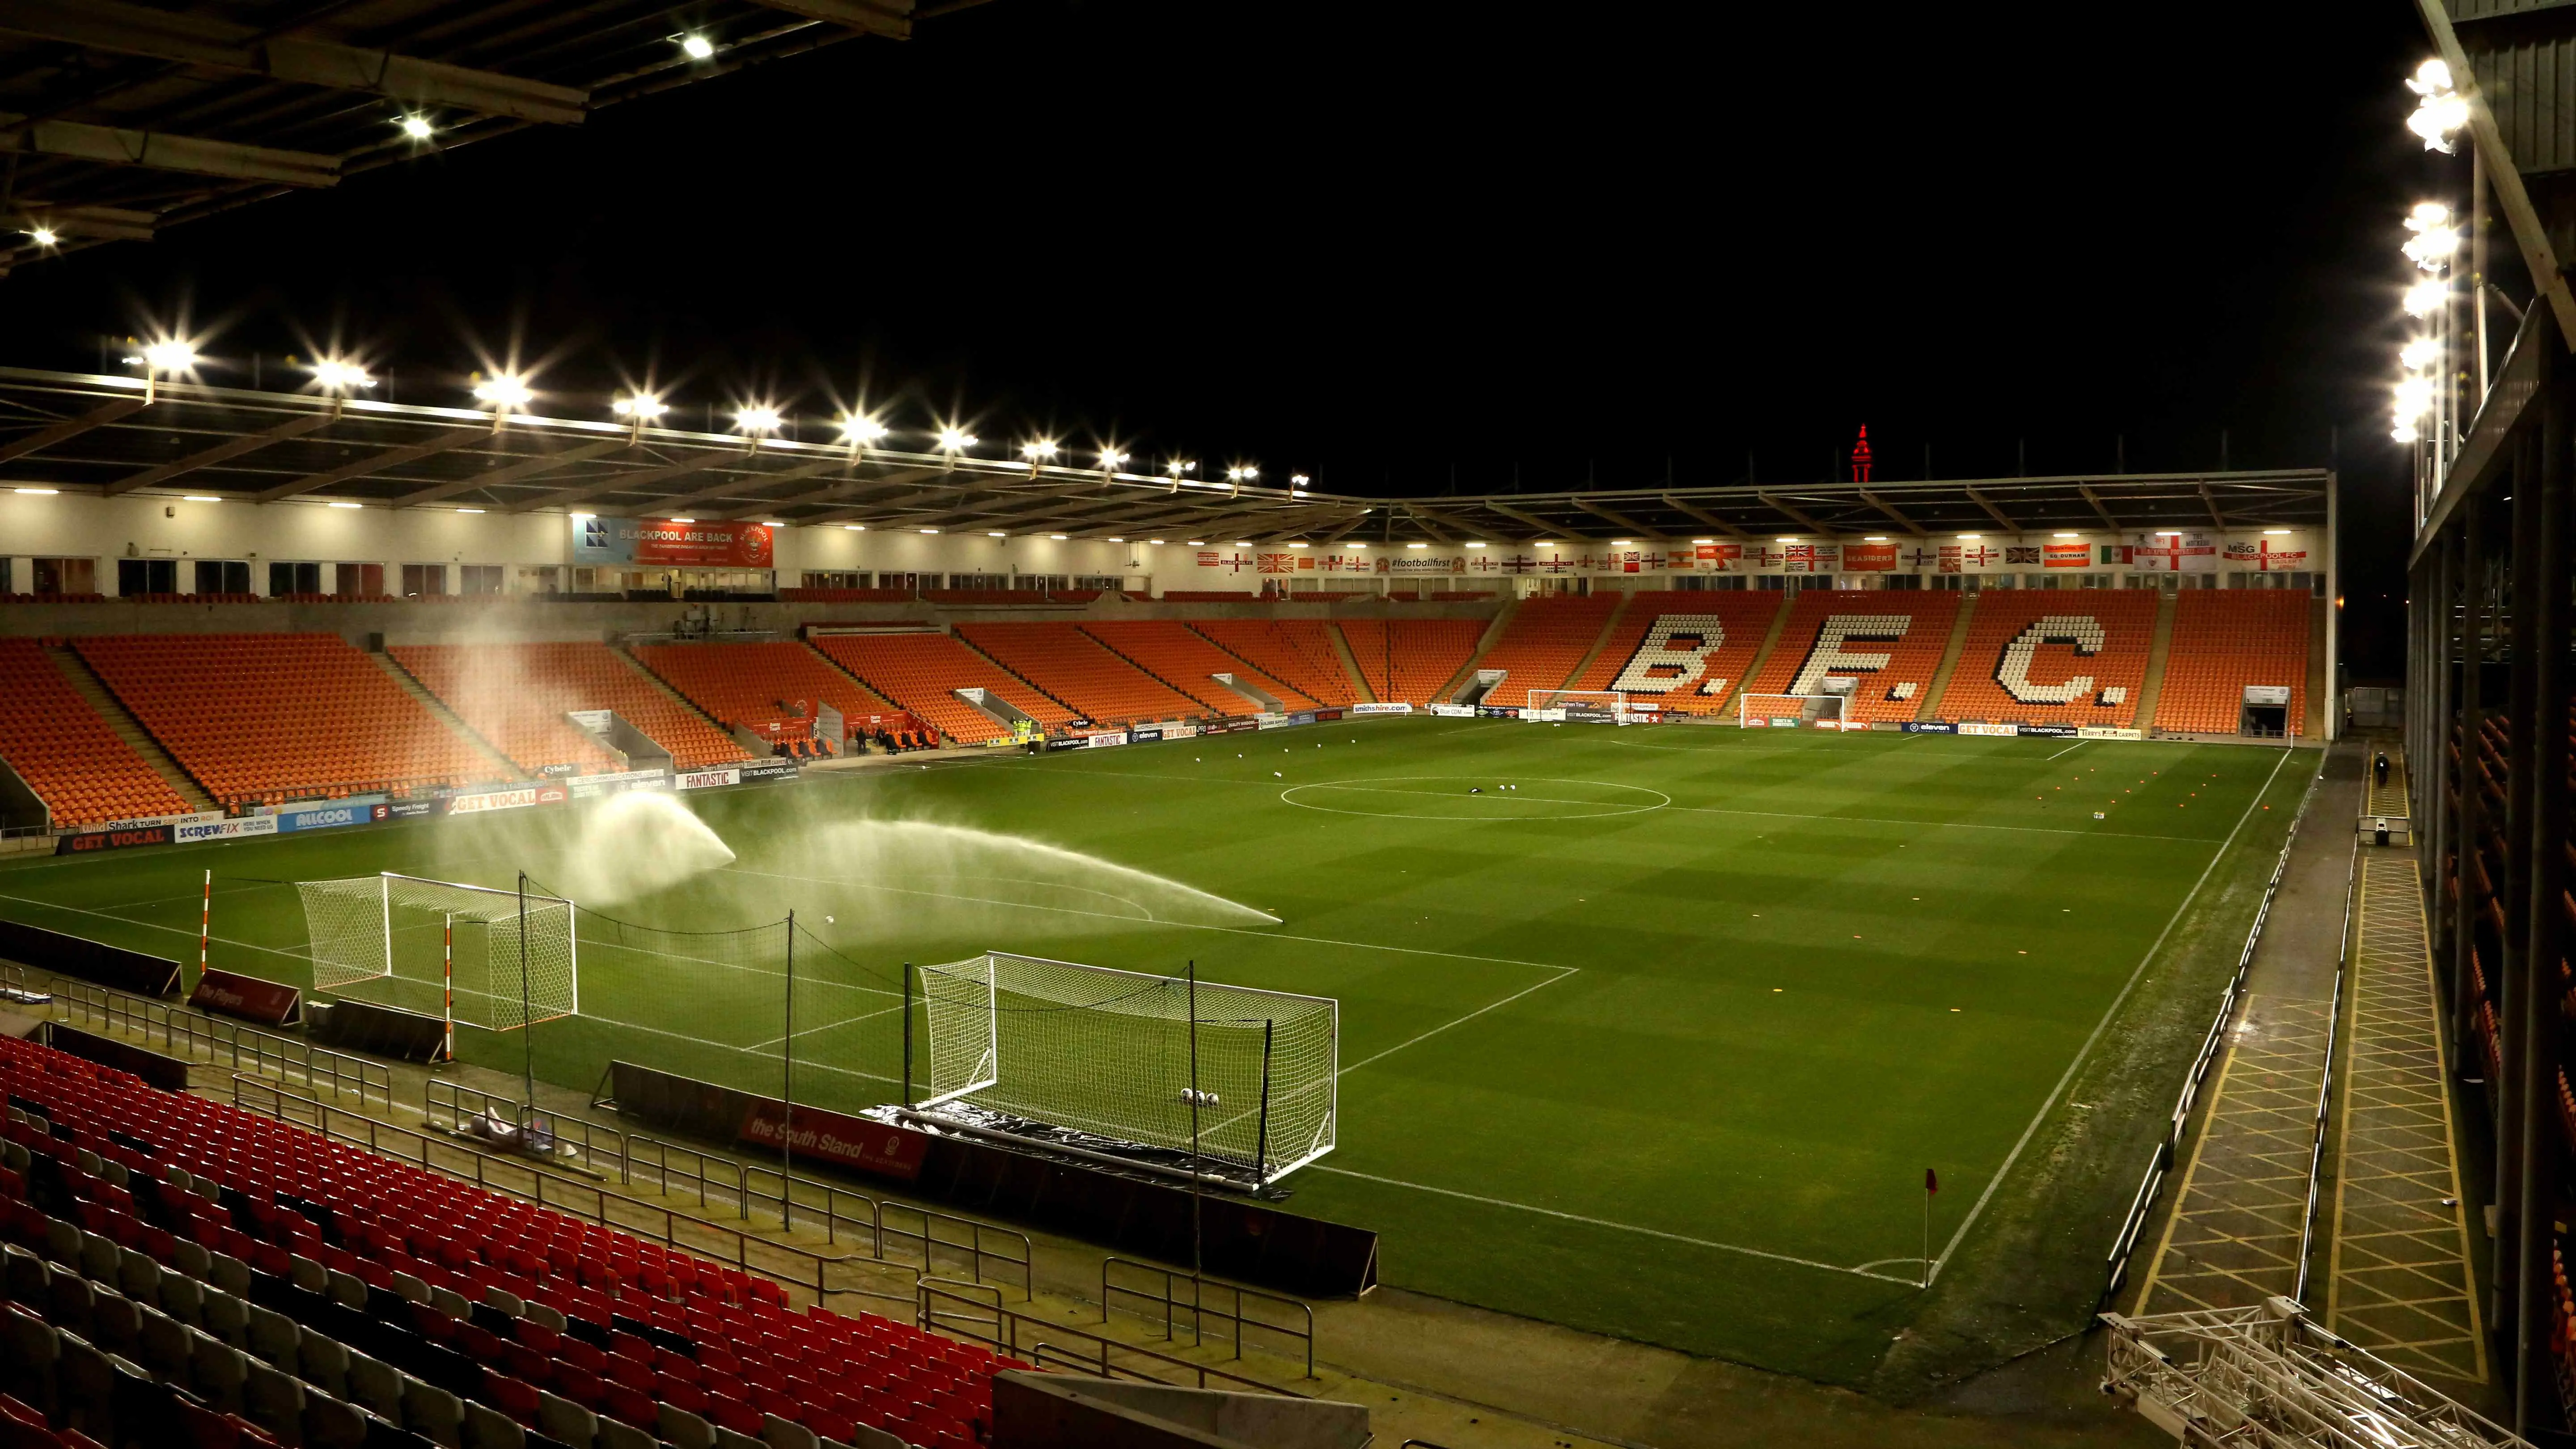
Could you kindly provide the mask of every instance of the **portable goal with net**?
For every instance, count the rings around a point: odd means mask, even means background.
[[[1841,729],[1847,721],[1848,695],[1835,693],[1810,695],[1758,694],[1739,694],[1739,725],[1745,727],[1793,727]]]
[[[1615,722],[1625,722],[1628,711],[1627,696],[1619,690],[1531,689],[1527,693],[1527,708],[1532,711],[1559,709],[1566,711],[1566,718]]]
[[[906,1082],[912,1111],[937,1120],[1166,1171],[1260,1187],[1317,1159],[1335,1146],[1339,1003],[1330,999],[1198,981],[1193,1032],[1192,983],[1185,979],[990,952],[965,961],[916,968],[924,1039],[914,1051],[908,1024]]]
[[[377,876],[297,882],[307,927],[315,990],[386,999],[387,1003],[500,1032],[579,1013],[578,965],[572,902],[549,894],[444,882],[386,872]]]

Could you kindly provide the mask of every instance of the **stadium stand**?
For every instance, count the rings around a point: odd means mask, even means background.
[[[388,652],[466,723],[527,772],[559,765],[618,768],[615,756],[565,718],[568,711],[610,709],[672,754],[673,767],[688,771],[750,758],[738,743],[661,690],[602,643],[559,643],[399,646]]]
[[[1097,723],[1113,725],[1141,721],[1243,712],[1238,709],[1219,709],[1157,681],[1068,622],[958,624],[956,635],[1034,685]]]
[[[1229,689],[1212,677],[1227,672],[1278,700],[1287,709],[1312,708],[1321,701],[1277,677],[1257,669],[1215,645],[1187,623],[1174,620],[1083,623],[1078,628],[1150,674],[1202,702],[1217,713],[1239,715],[1258,710],[1258,702]]]
[[[381,792],[402,795],[487,777],[491,766],[366,656],[335,634],[204,634],[103,636],[74,640],[75,649],[137,720],[215,800],[229,808],[307,798]]]
[[[1749,688],[1755,693],[1806,694],[1822,692],[1822,680],[1829,676],[1859,677],[1863,681],[1853,694],[1848,720],[1865,722],[1915,719],[1946,649],[1962,595],[1946,591],[1844,591],[1816,589],[1798,594],[1775,650]]]
[[[790,642],[637,645],[631,651],[636,658],[711,717],[727,725],[761,722],[798,713],[797,705],[820,701],[841,712],[848,728],[864,732],[872,719],[902,714],[901,709],[856,682],[802,644]]]
[[[1379,701],[1426,705],[1470,661],[1487,626],[1482,620],[1354,620],[1336,621],[1369,689]]]
[[[146,1088],[138,1079],[28,1041],[0,1040],[0,1077],[10,1104],[0,1176],[5,1391],[3,1443],[65,1445],[579,1445],[607,1449],[727,1442],[720,1430],[766,1445],[849,1443],[871,1428],[930,1449],[966,1449],[990,1437],[992,1374],[1027,1365],[884,1318],[792,1309],[776,1282],[216,1101]]]
[[[1963,647],[1938,710],[1943,719],[1989,722],[2040,723],[2127,727],[2134,718],[2150,655],[2159,596],[2150,590],[2081,590],[1991,591],[1980,594]],[[2068,686],[2087,677],[2092,685],[2079,691]]]
[[[1713,713],[1727,709],[1783,604],[1783,596],[1765,591],[1653,591],[1634,594],[1603,649],[1566,687],[1575,689],[1624,691],[1635,701],[1651,702],[1670,712]]]
[[[1477,669],[1504,671],[1490,697],[1493,703],[1516,707],[1525,704],[1528,690],[1562,688],[1597,641],[1621,598],[1616,593],[1585,596],[1537,597],[1523,601],[1495,644],[1477,663]]]
[[[103,720],[62,674],[45,647],[35,639],[0,638],[0,757],[45,803],[55,829],[187,812],[191,806]]]
[[[2167,731],[2237,734],[2243,723],[2243,688],[2248,685],[2290,685],[2293,697],[2286,716],[2288,734],[2299,735],[2305,718],[2311,597],[2302,591],[2266,590],[2188,590],[2177,594],[2171,641],[2154,726]]]
[[[1280,680],[1325,706],[1347,706],[1357,702],[1354,685],[1329,632],[1332,626],[1321,620],[1208,619],[1191,621],[1190,627],[1263,674]]]
[[[957,697],[955,690],[979,687],[1050,728],[1064,727],[1077,717],[1073,711],[944,633],[926,629],[918,632],[812,635],[812,646],[877,692],[961,744],[978,744],[1009,737],[1009,729]]]

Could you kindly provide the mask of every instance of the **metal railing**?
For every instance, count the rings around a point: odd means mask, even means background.
[[[2106,1259],[2105,1280],[2096,1304],[2109,1302],[2124,1284],[2137,1246],[2165,1179],[2172,1174],[2202,1082],[2225,1042],[2227,1028],[2243,996],[2244,987],[2272,905],[2286,872],[2299,830],[2322,779],[2325,755],[2320,751],[2319,762],[2300,801],[2264,889],[2236,965],[2200,1047],[2187,1072],[2165,1132],[2155,1146],[2148,1165]]]
[[[391,1111],[394,1091],[390,1069],[383,1064],[116,989],[57,976],[52,987],[58,1019],[108,1027],[140,1036],[144,1045],[153,1045],[156,1033],[163,1049],[188,1061],[300,1081],[311,1091],[328,1094],[335,1102],[354,1098],[362,1108],[372,1101]]]
[[[1165,1341],[1174,1341],[1184,1314],[1195,1346],[1209,1323],[1230,1331],[1234,1359],[1243,1358],[1247,1333],[1268,1333],[1287,1345],[1289,1357],[1303,1356],[1306,1378],[1315,1378],[1313,1308],[1302,1301],[1135,1260],[1110,1255],[1102,1261],[1100,1299],[1103,1323],[1121,1298],[1159,1309]],[[1157,1284],[1151,1289],[1132,1287],[1116,1281],[1116,1269]],[[1252,1314],[1265,1310],[1297,1321],[1286,1324]],[[1210,1292],[1219,1296],[1217,1302],[1208,1302]]]
[[[1076,1326],[1016,1311],[1003,1304],[997,1291],[987,1286],[925,1276],[918,1281],[916,1327],[987,1345],[998,1353],[1041,1367],[1066,1368],[1104,1378],[1122,1378],[1177,1386],[1233,1388],[1292,1398],[1311,1397],[1292,1389],[1094,1333]]]
[[[907,1266],[853,1255],[830,1256],[772,1241],[740,1228],[610,1192],[598,1184],[547,1170],[534,1162],[475,1151],[448,1140],[287,1091],[259,1078],[231,1074],[234,1105],[484,1188],[734,1268],[804,1294],[826,1309],[845,1296],[917,1308],[917,1272]],[[879,1273],[893,1280],[888,1286],[869,1286],[868,1278]]]
[[[781,1217],[781,1225],[822,1229],[826,1242],[931,1274],[952,1263],[978,1284],[1012,1283],[1024,1300],[1034,1293],[1032,1240],[1018,1230],[875,1196],[816,1179],[782,1174],[776,1168],[580,1119],[541,1113],[557,1140],[574,1144],[587,1168],[628,1187],[646,1187],[666,1197],[692,1197],[705,1212],[722,1212],[729,1203],[735,1220],[750,1223],[756,1210]],[[521,1105],[514,1100],[455,1083],[430,1080],[424,1094],[424,1117],[430,1126],[455,1130],[486,1114],[515,1122]]]

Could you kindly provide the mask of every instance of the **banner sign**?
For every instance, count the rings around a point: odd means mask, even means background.
[[[196,822],[173,827],[173,838],[178,843],[188,843],[207,840],[272,835],[279,831],[279,816],[266,816]]]
[[[1957,727],[1949,721],[1928,721],[1920,722],[1908,721],[1901,724],[1901,731],[1909,733],[1948,734],[1957,734]]]
[[[2092,563],[2090,546],[2082,542],[2070,543],[2050,542],[2042,546],[2043,566],[2049,569],[2083,569]]]
[[[727,767],[674,774],[673,788],[680,791],[737,785],[742,780],[739,768]]]
[[[681,524],[659,519],[591,517],[573,520],[572,561],[576,564],[628,564],[769,570],[775,566],[771,529],[757,522],[709,521]]]
[[[225,818],[224,812],[223,811],[193,812],[158,816],[121,819],[84,827],[87,832],[107,832],[146,829],[157,826],[173,826],[189,823],[201,823]]]
[[[1447,718],[1474,718],[1478,712],[1475,707],[1448,703],[1433,703],[1428,706],[1428,713],[1434,717]]]
[[[782,758],[748,762],[738,767],[738,777],[742,781],[789,779],[799,778],[802,769],[798,761]]]
[[[2024,736],[2059,738],[2077,738],[2078,726],[2059,723],[2025,723],[2018,726],[2019,733]]]
[[[412,819],[428,817],[440,813],[447,802],[440,800],[392,801],[387,808],[391,817],[397,819]]]
[[[1344,711],[1339,708],[1319,708],[1313,712],[1313,721],[1318,722],[1327,722],[1338,721],[1344,717]]]
[[[1413,705],[1405,702],[1386,703],[1357,703],[1347,708],[1346,713],[1353,716],[1409,714],[1413,711]]]
[[[289,1025],[299,1020],[301,1002],[300,989],[218,969],[206,968],[188,1001],[197,1008],[267,1025]]]
[[[73,855],[151,845],[171,844],[176,826],[163,824],[101,830],[62,835],[57,838],[56,855]]]
[[[1046,739],[1045,748],[1049,751],[1076,749],[1085,747],[1087,742],[1082,736],[1056,736]]]
[[[1104,748],[1124,746],[1130,741],[1128,731],[1120,730],[1095,733],[1085,737],[1085,743],[1087,748]]]
[[[1164,737],[1164,731],[1158,727],[1138,727],[1129,729],[1128,738],[1130,743],[1160,742]]]
[[[1517,707],[1479,705],[1475,706],[1476,717],[1487,718],[1518,719],[1523,711]]]
[[[1167,741],[1194,738],[1201,732],[1199,725],[1189,723],[1166,724],[1162,729],[1162,738]]]
[[[1289,717],[1285,713],[1271,712],[1262,712],[1254,716],[1255,727],[1260,730],[1268,730],[1286,726],[1289,722]]]
[[[1234,717],[1205,722],[1198,727],[1201,735],[1220,735],[1255,730],[1258,722],[1250,718]]]
[[[2077,730],[2079,738],[2091,740],[2121,740],[2136,741],[2145,739],[2144,731],[2140,729],[2098,726],[2079,726]]]
[[[669,777],[665,771],[658,769],[625,771],[572,777],[564,782],[574,799],[588,799],[635,790],[668,789]]]
[[[568,788],[558,784],[544,784],[450,796],[447,801],[447,814],[456,815],[561,803],[570,798]]]
[[[2008,723],[1970,723],[1961,723],[1956,726],[1955,733],[1967,736],[2014,737],[2021,733],[2019,725]]]
[[[342,827],[375,822],[391,818],[386,804],[346,803],[329,806],[281,809],[275,817],[278,832],[291,832]]]
[[[2292,691],[2289,685],[2246,685],[2243,689],[2243,703],[2264,706],[2288,706],[2292,701]]]
[[[1287,716],[1286,723],[1291,726],[1304,726],[1311,725],[1317,722],[1318,716],[1314,711],[1297,711],[1291,713]]]
[[[1564,708],[1530,708],[1524,707],[1518,711],[1518,717],[1525,722],[1538,722],[1561,723],[1569,719],[1569,712]],[[1601,716],[1606,719],[1613,717],[1604,711]]]
[[[2152,572],[2207,573],[2216,571],[2219,551],[2215,536],[2205,531],[2162,531],[2134,535],[2125,547],[2128,562],[2133,570]]]
[[[1844,544],[1842,551],[1842,566],[1844,570],[1854,572],[1883,572],[1895,570],[1898,558],[1898,546],[1893,543],[1863,543]]]
[[[2232,567],[2248,568],[2261,572],[2305,570],[2311,568],[2308,551],[2284,546],[2276,548],[2268,537],[2249,540],[2234,540],[2227,543],[2224,554],[2225,562]]]
[[[823,1160],[908,1182],[918,1178],[927,1153],[928,1137],[898,1126],[806,1106],[783,1107],[774,1099],[755,1099],[746,1113],[737,1136],[741,1142],[776,1151],[782,1139],[795,1156]]]

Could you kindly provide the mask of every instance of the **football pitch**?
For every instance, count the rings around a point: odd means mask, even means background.
[[[301,985],[311,980],[295,881],[392,871],[507,888],[520,870],[609,918],[707,934],[798,915],[795,1095],[824,1106],[870,1106],[900,1092],[900,963],[950,962],[989,949],[1298,992],[1340,1001],[1339,1148],[1291,1178],[1292,1209],[1376,1228],[1389,1285],[1847,1384],[1885,1374],[1892,1348],[1959,1362],[1995,1357],[2081,1326],[2108,1245],[2315,765],[2312,750],[1411,718],[846,773],[682,799],[735,857],[715,866],[664,817],[604,830],[591,806],[0,866],[0,915],[180,958],[194,952],[202,872],[214,871],[213,964]],[[777,961],[738,938],[702,935],[703,949],[627,949],[585,917],[578,1015],[533,1028],[538,1074],[587,1089],[613,1057],[775,1093],[790,1028]],[[516,1072],[519,1035],[459,1029],[465,1059]]]

